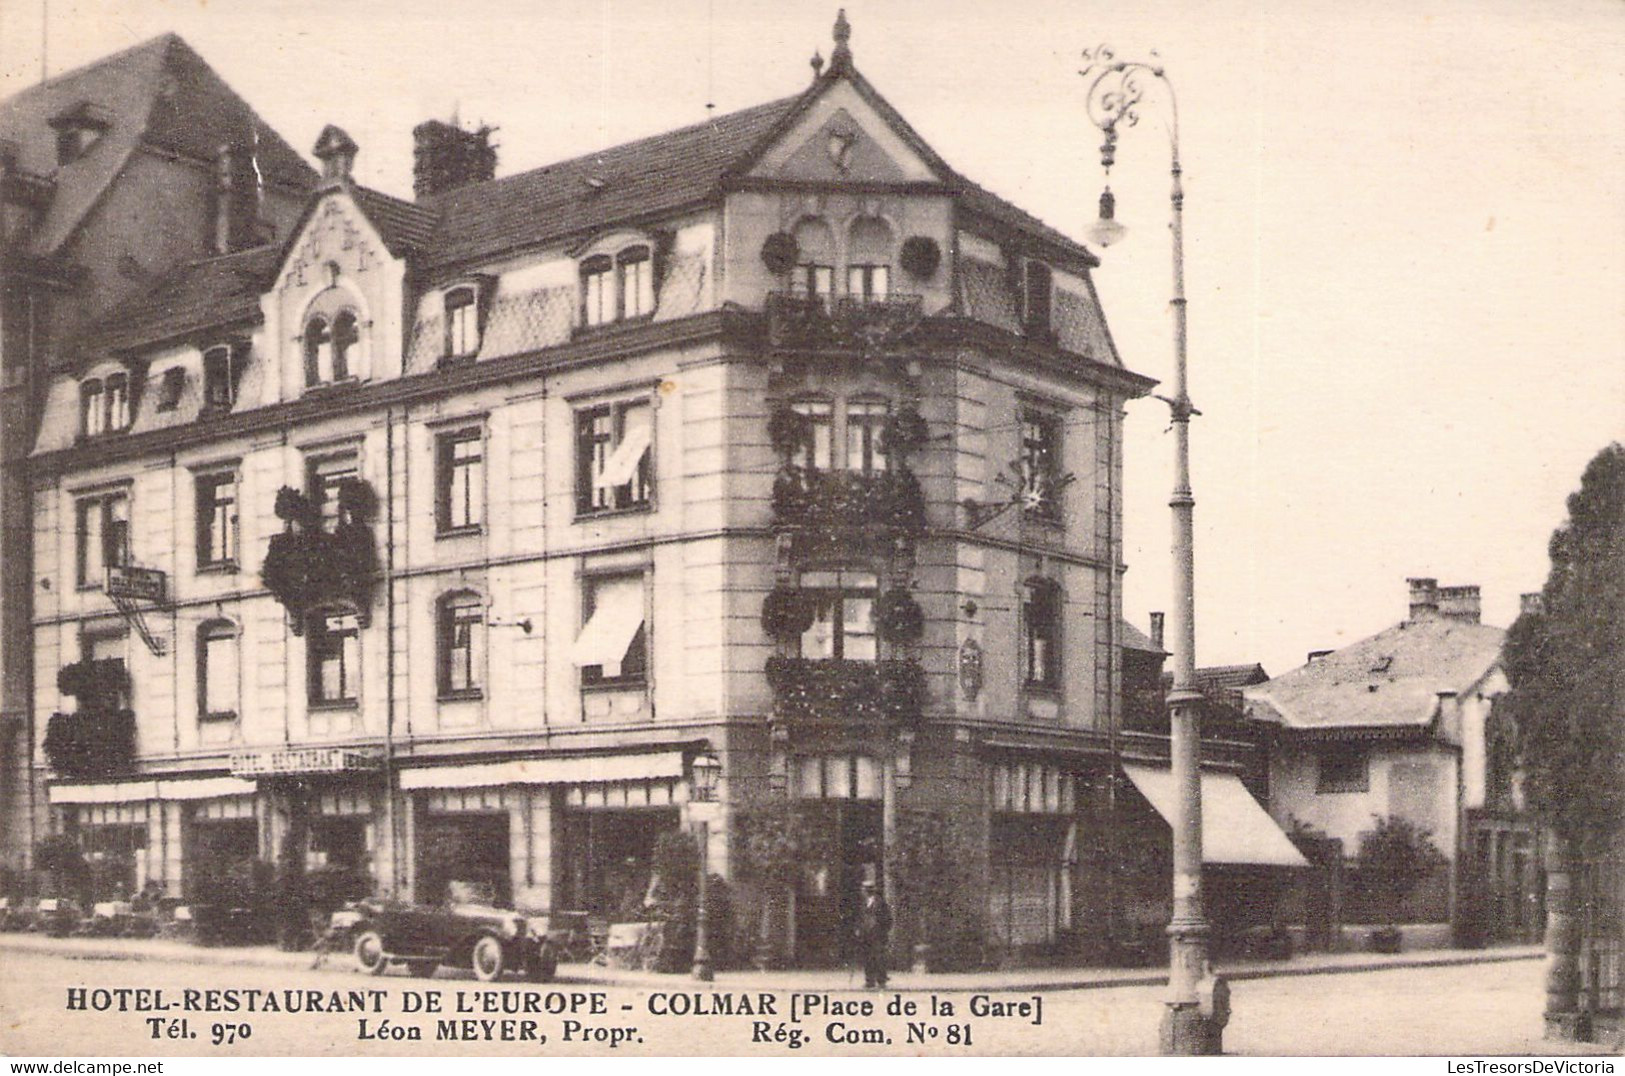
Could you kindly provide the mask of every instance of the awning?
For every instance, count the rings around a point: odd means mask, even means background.
[[[1213,864],[1236,864],[1301,867],[1309,863],[1234,775],[1203,772],[1201,776],[1203,862]],[[1141,793],[1164,819],[1172,823],[1177,811],[1179,797],[1171,771],[1124,764],[1123,770]]]
[[[89,804],[141,802],[158,798],[158,781],[140,781],[69,785],[52,785],[49,790],[49,801],[53,804]]]
[[[194,780],[168,780],[159,782],[158,798],[165,800],[192,800],[255,795],[257,785],[253,782],[234,777],[216,777]]]
[[[654,753],[513,760],[500,762],[408,769],[400,770],[400,787],[405,790],[485,787],[515,784],[580,784],[679,778],[684,774],[684,757],[680,750]]]
[[[619,487],[631,482],[651,442],[651,427],[647,425],[628,426],[619,444],[609,456],[594,482],[595,488],[602,489]]]
[[[621,668],[631,644],[644,620],[644,588],[641,576],[600,582],[593,590],[594,606],[592,614],[576,639],[571,650],[572,662],[577,666],[601,666],[603,677],[612,679],[621,676]]]

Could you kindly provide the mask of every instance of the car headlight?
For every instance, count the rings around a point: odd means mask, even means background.
[[[518,936],[526,930],[526,920],[521,917],[515,917],[513,918],[504,920],[503,927],[503,933],[504,937],[512,938]]]
[[[344,929],[352,927],[358,924],[362,918],[360,912],[353,909],[342,909],[332,912],[330,920],[330,927],[336,929]]]
[[[531,917],[526,920],[527,928],[530,935],[539,940],[547,940],[550,922],[549,917],[541,916],[539,917]]]

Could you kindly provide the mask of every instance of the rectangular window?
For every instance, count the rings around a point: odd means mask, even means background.
[[[889,265],[867,265],[861,264],[849,266],[847,288],[848,295],[866,302],[884,300],[888,297],[889,283]]]
[[[797,266],[792,281],[792,288],[796,293],[820,298],[827,301],[834,291],[834,266],[808,263]]]
[[[441,607],[441,655],[440,688],[442,696],[461,696],[479,694],[485,658],[485,611],[481,599],[474,594],[454,595],[443,601]]]
[[[834,465],[833,410],[829,401],[803,400],[792,403],[793,410],[807,418],[810,429],[809,438],[792,454],[791,463],[804,469],[831,470]]]
[[[314,705],[352,703],[356,701],[359,682],[360,647],[358,618],[353,613],[316,614],[307,631],[309,686],[309,701]]]
[[[1039,261],[1027,261],[1023,293],[1023,321],[1027,335],[1047,340],[1052,330],[1052,273],[1048,266]]]
[[[1318,757],[1317,792],[1328,793],[1365,792],[1369,787],[1367,752],[1355,745],[1332,745],[1321,752]]]
[[[447,331],[447,357],[471,357],[478,352],[479,345],[478,308],[476,293],[473,288],[463,287],[449,292],[445,299],[445,311]]]
[[[234,629],[223,626],[204,629],[200,637],[199,674],[200,717],[204,719],[234,719],[239,711],[239,656],[238,637]]]
[[[233,564],[236,560],[238,539],[237,481],[234,472],[200,475],[196,480],[197,565],[201,568]]]
[[[640,574],[590,577],[583,584],[583,626],[572,647],[572,661],[580,668],[583,686],[608,683],[620,684],[643,683],[647,668],[647,633],[645,621],[645,577]]]
[[[885,401],[855,400],[848,403],[846,413],[847,469],[853,472],[865,474],[883,472],[887,469],[887,460],[882,444],[882,431],[889,410]]]
[[[1060,685],[1060,631],[1063,602],[1059,587],[1047,580],[1035,580],[1028,583],[1025,589],[1022,614],[1023,630],[1023,659],[1026,683],[1031,686],[1053,689]]]
[[[307,496],[319,506],[322,523],[325,530],[331,532],[339,521],[340,512],[339,507],[341,490],[345,483],[359,479],[359,467],[357,454],[348,452],[311,459],[307,464]]]
[[[801,585],[815,601],[814,623],[801,635],[800,650],[802,658],[874,661],[877,657],[876,632],[873,613],[877,587],[877,577],[871,573],[824,571],[802,572]]]
[[[126,430],[131,424],[131,413],[128,376],[118,373],[107,378],[106,383],[107,422],[106,427],[109,432]]]
[[[204,355],[204,407],[210,410],[229,410],[235,402],[237,387],[246,350],[243,345],[221,345],[209,349]]]
[[[622,317],[630,319],[652,314],[654,307],[652,271],[652,264],[647,247],[639,247],[621,254],[618,260],[620,298],[622,310]]]
[[[81,428],[85,436],[97,436],[106,430],[106,415],[103,383],[97,379],[84,384],[81,390]]]
[[[1059,491],[1060,435],[1061,422],[1057,416],[1041,412],[1029,411],[1022,414],[1021,422],[1022,506],[1028,513],[1051,519],[1060,519]]]
[[[127,564],[129,559],[129,508],[127,496],[121,492],[84,498],[77,501],[76,554],[77,585],[81,588],[99,588],[104,584],[106,567]]]
[[[613,274],[614,264],[608,256],[597,256],[584,262],[581,269],[582,284],[583,324],[590,327],[608,324],[615,320],[617,300]]]
[[[653,475],[649,457],[652,440],[652,407],[646,399],[592,408],[577,414],[577,511],[585,513],[647,505],[653,490]]]
[[[437,505],[438,529],[443,533],[476,529],[483,524],[483,434],[479,428],[441,435],[437,442]]]

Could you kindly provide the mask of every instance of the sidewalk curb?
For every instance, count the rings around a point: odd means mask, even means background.
[[[187,947],[183,952],[142,946],[138,941],[125,946],[82,944],[76,939],[49,939],[28,935],[0,935],[0,951],[54,956],[72,960],[149,962],[170,961],[229,967],[248,967],[295,970],[342,970],[346,954],[330,954],[322,969],[313,966],[316,955],[310,951],[290,952]],[[1381,959],[1338,962],[1247,964],[1216,968],[1217,973],[1232,982],[1251,980],[1511,962],[1544,958],[1544,951],[1530,946],[1507,949],[1461,950],[1422,950]],[[936,982],[903,972],[894,988],[907,991],[929,990],[941,993],[1090,990],[1163,985],[1168,973],[1160,969],[1112,973],[1106,969],[1080,969],[1072,976],[1025,980],[994,973],[979,983],[951,974]],[[557,982],[639,988],[689,982],[685,976],[643,972],[571,974],[571,966],[563,968]],[[772,974],[745,970],[736,981],[738,989],[790,991],[847,989],[838,983],[755,980],[755,976]],[[724,971],[724,983],[733,976]]]

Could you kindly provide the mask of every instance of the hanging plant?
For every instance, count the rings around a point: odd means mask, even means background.
[[[296,524],[305,529],[312,529],[319,525],[319,510],[303,493],[290,486],[284,485],[279,489],[274,502],[274,512],[278,518],[289,524]]]
[[[939,246],[934,239],[924,236],[912,236],[904,241],[900,254],[901,266],[914,278],[924,280],[933,276],[940,263],[941,255]]]
[[[882,593],[874,606],[874,619],[882,638],[891,643],[916,643],[924,634],[924,614],[921,607],[911,594],[904,590],[895,588]]]
[[[809,594],[798,588],[779,586],[772,590],[764,600],[761,616],[761,622],[765,633],[771,638],[785,640],[797,638],[810,628],[816,615],[815,603]]]
[[[881,448],[888,455],[904,457],[922,448],[929,438],[929,425],[913,404],[906,404],[888,415],[882,429]]]
[[[782,458],[787,459],[811,440],[812,430],[811,420],[807,416],[786,405],[774,408],[768,419],[768,432],[772,446]]]
[[[761,252],[762,261],[772,274],[779,275],[787,273],[795,266],[799,251],[796,239],[788,232],[779,231],[768,236],[763,244]]]

